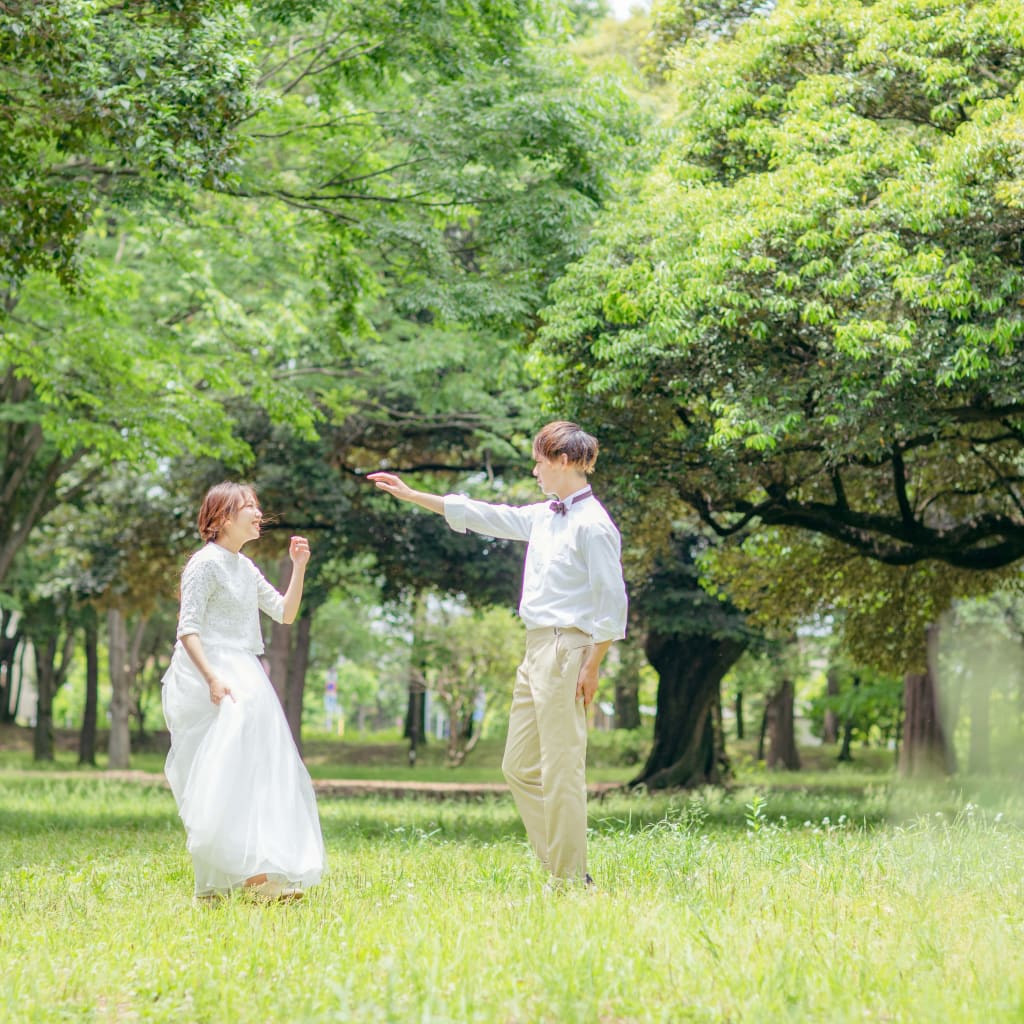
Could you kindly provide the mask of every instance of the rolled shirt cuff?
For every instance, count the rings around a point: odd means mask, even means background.
[[[449,494],[443,497],[444,516],[447,523],[453,531],[464,534],[467,532],[466,519],[466,499],[463,495]]]
[[[607,641],[616,642],[625,639],[625,631],[621,629],[595,626],[592,633],[592,637],[595,644]]]

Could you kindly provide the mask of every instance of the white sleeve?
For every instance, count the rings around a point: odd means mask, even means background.
[[[258,605],[261,611],[268,615],[276,622],[282,623],[284,615],[284,597],[274,586],[269,583],[256,565],[250,559],[250,564],[256,580]]]
[[[617,531],[610,525],[601,527],[589,533],[587,543],[587,562],[594,601],[593,626],[593,638],[596,643],[623,639],[626,632],[628,602],[621,564],[621,540]]]
[[[450,494],[443,497],[446,523],[456,532],[463,533],[470,531],[497,538],[525,541],[529,540],[537,505],[515,506],[487,503],[460,495]]]
[[[193,560],[186,565],[181,577],[179,618],[176,636],[180,638],[192,634],[199,634],[206,615],[206,611],[216,580],[216,570],[214,565],[206,559]]]

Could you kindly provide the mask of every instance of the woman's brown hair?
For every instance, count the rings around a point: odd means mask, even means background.
[[[198,514],[198,530],[203,541],[210,541],[215,539],[227,520],[236,514],[248,500],[257,501],[254,489],[249,485],[226,481],[209,488],[204,498]]]

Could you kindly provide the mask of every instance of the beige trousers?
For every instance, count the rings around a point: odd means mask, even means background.
[[[581,662],[594,641],[590,636],[575,628],[527,630],[526,654],[517,672],[502,768],[536,855],[553,876],[560,878],[582,878],[586,873],[586,838],[587,826],[585,764],[587,737],[586,714],[582,699],[575,696]]]

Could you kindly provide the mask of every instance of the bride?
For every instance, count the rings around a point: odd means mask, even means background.
[[[172,742],[165,768],[187,835],[187,846],[193,860],[196,897],[212,897],[241,887],[263,899],[301,899],[304,887],[318,883],[324,868],[325,854],[312,783],[295,746],[276,693],[258,658],[264,651],[258,611],[290,624],[298,612],[310,550],[305,537],[291,537],[292,576],[284,596],[274,589],[240,548],[260,536],[261,512],[253,489],[245,485],[227,482],[211,487],[200,508],[197,527],[206,545],[192,556],[182,573],[177,645],[163,682],[163,707]]]

